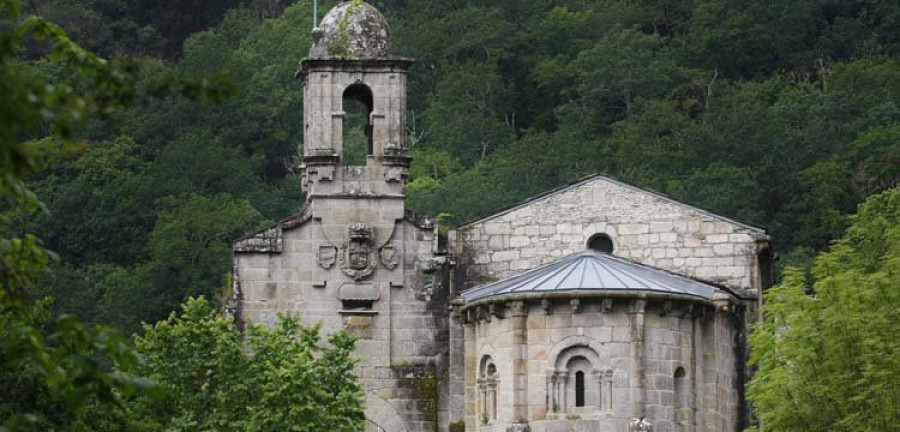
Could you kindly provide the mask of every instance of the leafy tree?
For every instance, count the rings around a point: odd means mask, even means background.
[[[686,72],[676,64],[674,58],[668,53],[663,39],[634,30],[617,28],[605,34],[591,47],[580,52],[572,62],[564,65],[543,64],[540,80],[546,85],[553,87],[563,87],[553,81],[562,80],[573,84],[560,90],[573,99],[573,103],[562,106],[562,116],[592,116],[598,125],[621,119],[631,111],[636,99],[662,96],[673,89],[680,81],[685,79]]]
[[[728,0],[533,0],[381,0],[375,3],[391,22],[395,54],[417,59],[409,81],[410,146],[414,155],[409,205],[453,224],[489,214],[516,201],[595,172],[603,172],[769,228],[783,253],[787,250],[801,265],[846,229],[848,214],[869,195],[897,185],[900,76],[900,3],[877,0],[820,0],[735,2]],[[29,178],[29,187],[42,197],[50,215],[36,217],[18,209],[3,214],[0,229],[18,237],[35,232],[68,263],[40,276],[38,289],[59,299],[51,308],[138,330],[138,320],[160,318],[191,293],[211,293],[220,283],[227,265],[217,264],[198,272],[159,270],[172,263],[153,255],[148,240],[168,202],[191,194],[247,201],[265,219],[276,219],[296,211],[303,202],[297,171],[302,134],[302,85],[292,76],[311,41],[311,2],[268,0],[169,3],[140,0],[35,0],[40,11],[61,21],[80,42],[137,68],[135,85],[123,89],[123,96],[143,101],[126,109],[106,109],[78,129],[77,137],[90,148],[84,156],[55,159]],[[93,88],[85,78],[41,57],[54,51],[45,42],[24,42],[19,71],[77,91]],[[213,108],[178,96],[164,83],[188,79],[201,83],[211,75],[231,77],[235,96]],[[143,311],[148,302],[134,302],[141,294],[164,300]],[[31,129],[19,137],[43,138],[45,130]],[[320,2],[321,15],[338,0]],[[209,91],[212,80],[190,91]],[[199,287],[180,286],[189,279]]]
[[[432,134],[429,141],[440,150],[449,153],[465,165],[470,165],[503,147],[514,139],[510,93],[511,89],[501,79],[494,66],[489,63],[459,65],[447,72],[447,76],[437,87],[427,119],[427,127],[433,130],[441,130],[441,134]],[[459,112],[468,112],[474,115],[460,116]]]
[[[800,269],[789,269],[783,282],[768,291],[763,309],[766,318],[754,328],[751,338],[751,363],[758,369],[749,386],[749,397],[765,430],[792,431],[823,430],[892,430],[900,419],[900,344],[895,336],[900,327],[900,318],[896,312],[900,304],[900,294],[896,288],[900,277],[900,190],[893,189],[871,197],[860,207],[844,237],[815,259],[813,270],[812,296],[807,295],[807,281]]]
[[[711,0],[698,0],[694,4],[692,33],[688,36],[686,48],[695,65],[718,70],[731,77],[747,77],[763,74],[776,69],[803,69],[812,67],[814,61],[820,54],[815,52],[815,36],[822,24],[817,0],[798,0],[787,3],[776,0],[763,0],[739,3]]]
[[[69,316],[54,317],[46,312],[45,303],[33,301],[30,292],[38,273],[53,257],[33,234],[17,237],[0,236],[0,386],[0,430],[54,430],[63,428],[80,429],[70,422],[86,404],[97,403],[112,408],[115,391],[133,395],[138,388],[147,387],[146,382],[109,373],[104,363],[110,362],[126,366],[137,361],[121,333],[103,326],[88,327]],[[22,15],[22,6],[17,0],[2,0],[0,4],[0,14],[10,22],[0,27],[0,91],[4,96],[0,101],[0,198],[7,205],[29,212],[43,207],[35,194],[24,185],[23,178],[42,167],[49,157],[64,149],[70,149],[73,129],[85,116],[113,109],[129,99],[131,92],[128,78],[112,65],[73,43],[59,27],[38,17]],[[67,84],[54,84],[47,81],[19,59],[26,35],[47,43],[50,60],[83,80],[82,92]]]
[[[764,199],[759,186],[751,169],[745,167],[741,168],[719,163],[715,163],[704,169],[700,169],[694,172],[683,181],[674,181],[668,185],[667,189],[677,198],[737,219],[751,223],[763,220],[762,208]]]
[[[52,211],[35,220],[35,227],[49,245],[62,254],[65,261],[71,263],[101,262],[129,265],[144,259],[147,234],[154,224],[153,215],[146,210],[152,206],[154,195],[147,173],[147,163],[139,156],[139,149],[132,138],[122,136],[111,142],[105,141],[95,143],[80,157],[57,162],[56,175],[46,177],[34,182],[35,187]],[[62,219],[56,215],[66,215]]]
[[[180,312],[153,326],[145,325],[145,335],[135,337],[136,348],[146,361],[123,372],[152,377],[168,390],[169,397],[163,401],[141,398],[129,400],[130,421],[149,426],[146,430],[185,430],[254,431],[289,430],[310,432],[328,430],[347,432],[361,430],[364,420],[363,393],[352,373],[355,362],[353,358],[354,340],[343,332],[331,334],[323,345],[318,326],[303,326],[296,317],[282,317],[271,327],[255,325],[248,328],[244,347],[240,332],[232,319],[224,316],[202,297],[185,301]]]

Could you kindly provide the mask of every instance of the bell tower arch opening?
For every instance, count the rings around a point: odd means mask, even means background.
[[[373,109],[373,95],[371,89],[364,84],[358,82],[347,87],[343,92],[342,99],[343,118],[342,123],[342,139],[343,145],[341,159],[343,166],[366,166],[367,156],[374,156],[373,135],[373,127],[371,121],[371,116]]]
[[[301,182],[309,200],[338,198],[344,200],[351,198],[384,198],[398,201],[398,212],[404,204],[398,200],[406,195],[404,187],[408,180],[410,159],[406,143],[407,75],[414,60],[392,56],[390,48],[390,29],[383,15],[369,3],[356,0],[339,2],[323,19],[320,26],[312,30],[313,44],[298,73],[304,88],[304,116],[303,159],[301,167]]]

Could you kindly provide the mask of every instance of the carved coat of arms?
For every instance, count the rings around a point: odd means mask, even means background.
[[[318,263],[322,268],[327,269],[331,268],[334,264],[337,258],[337,248],[333,246],[329,245],[323,245],[319,247],[318,254]]]
[[[380,249],[380,255],[381,261],[385,268],[389,270],[396,268],[399,263],[400,259],[400,255],[395,246],[391,244],[385,246]]]
[[[348,243],[343,247],[340,255],[341,261],[341,269],[355,280],[360,280],[372,274],[376,267],[373,255],[374,247],[374,231],[372,227],[361,223],[353,223],[348,228]]]
[[[351,241],[349,244],[348,257],[349,255],[349,267],[354,270],[361,270],[367,267],[369,259],[369,246],[366,242],[358,241]]]

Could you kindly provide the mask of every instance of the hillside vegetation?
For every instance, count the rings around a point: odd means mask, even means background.
[[[751,1],[709,0],[394,0],[375,2],[392,24],[395,55],[416,58],[409,89],[409,143],[414,159],[409,190],[411,208],[455,225],[592,173],[604,172],[722,214],[770,228],[784,262],[804,265],[847,227],[847,217],[866,197],[896,185],[900,174],[900,3],[874,0],[759,0]],[[74,133],[85,150],[57,159],[28,181],[48,210],[36,218],[19,210],[5,213],[0,229],[12,233],[36,232],[61,258],[38,280],[38,292],[56,297],[55,310],[73,312],[85,320],[138,331],[140,322],[160,320],[191,294],[220,300],[229,266],[229,243],[237,234],[296,212],[303,200],[297,174],[303,92],[293,73],[311,45],[312,2],[264,0],[222,2],[118,0],[44,0],[33,7],[66,28],[75,40],[137,73],[136,99],[143,102],[93,119]],[[159,84],[180,80],[212,84],[230,80],[231,97],[213,106]],[[48,79],[80,86],[79,80],[41,58],[47,47],[31,41],[24,53],[30,69]],[[320,15],[334,4],[320,4]]]
[[[892,430],[900,416],[897,365],[900,192],[900,3],[880,0],[376,0],[392,25],[395,55],[418,59],[411,74],[408,145],[414,157],[408,201],[411,207],[454,226],[594,172],[607,173],[710,210],[770,228],[780,252],[783,282],[766,293],[765,321],[756,325],[751,338],[754,375],[747,393],[765,430]],[[363,422],[362,393],[354,377],[353,340],[340,332],[327,337],[287,316],[272,328],[250,327],[244,337],[219,308],[228,294],[231,238],[296,212],[303,201],[298,175],[303,93],[294,73],[311,44],[312,1],[270,0],[0,0],[0,288],[0,432],[62,430],[358,430]]]

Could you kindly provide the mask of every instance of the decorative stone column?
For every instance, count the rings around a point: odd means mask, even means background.
[[[613,384],[613,370],[608,370],[604,373],[603,382],[603,386],[601,391],[605,390],[606,396],[603,400],[603,405],[600,410],[611,413],[613,410],[613,396],[612,392]]]
[[[603,371],[595,369],[593,372],[594,380],[597,384],[597,398],[596,407],[598,411],[603,411],[605,403],[608,397],[605,393],[604,385],[605,383],[605,376]]]
[[[547,418],[551,418],[556,411],[556,395],[555,397],[556,387],[555,370],[549,368],[546,373],[546,393],[545,398]]]
[[[486,411],[488,414],[489,421],[493,422],[498,417],[497,413],[498,409],[498,382],[494,379],[489,379],[487,384],[488,392],[488,406]]]
[[[565,413],[567,410],[567,389],[568,375],[566,371],[556,371],[557,393],[557,399],[558,407],[557,412],[561,413]]]
[[[476,430],[479,420],[477,416],[480,393],[476,381],[477,366],[476,355],[476,338],[475,313],[471,309],[464,312],[462,316],[463,320],[464,340],[464,370],[465,392],[465,420],[466,430]]]
[[[514,301],[507,304],[507,316],[510,321],[512,339],[511,343],[512,353],[511,357],[513,376],[513,396],[512,400],[513,406],[513,417],[510,425],[506,428],[507,432],[526,432],[530,431],[528,424],[528,398],[527,341],[527,305],[522,301]]]
[[[633,371],[633,384],[631,397],[632,399],[632,415],[637,418],[643,418],[646,408],[646,371],[644,347],[644,337],[646,300],[633,300],[629,314],[631,317],[631,339],[632,357],[634,366]]]

